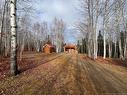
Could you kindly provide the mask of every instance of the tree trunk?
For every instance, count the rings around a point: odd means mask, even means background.
[[[124,58],[127,58],[127,23],[126,23],[125,36],[124,49]]]
[[[124,48],[124,56],[126,59],[127,55],[127,43],[125,43]]]
[[[91,57],[90,48],[90,42],[88,38],[88,47],[87,45],[88,49],[88,57]]]
[[[16,16],[16,1],[18,0],[11,0],[10,4],[11,2],[10,7],[10,17],[11,31],[11,59],[10,57],[11,61],[11,66],[10,67],[11,71],[11,75],[17,75],[18,74],[17,61],[17,49],[16,51],[17,37],[16,38],[17,34],[16,36],[17,29]]]
[[[23,37],[23,41],[21,45],[20,48],[21,46],[20,50],[19,57],[20,62],[22,59],[22,55],[24,50],[24,46],[25,42],[24,41],[25,41],[25,37]]]
[[[97,40],[96,29],[94,32],[94,40],[93,38],[94,42],[94,59],[97,59]]]
[[[103,57],[105,60],[106,56],[106,40],[105,33],[105,29],[104,31],[104,53]]]
[[[2,48],[3,42],[2,40],[3,36],[3,31],[4,23],[4,19],[6,8],[6,2],[7,4],[6,0],[5,0],[4,7],[2,15],[1,25],[0,34],[0,48],[1,60],[2,62],[2,58],[3,50],[2,52],[3,46]]]
[[[59,49],[60,48],[56,47],[56,53],[59,53]]]
[[[121,39],[119,39],[119,47],[120,59],[124,60],[122,47],[121,43]]]
[[[117,52],[117,42],[113,43],[115,44],[114,47],[114,58],[116,58]]]
[[[9,54],[10,50],[10,26],[8,22],[10,22],[9,15],[9,9],[8,11],[9,7],[9,4],[6,0],[7,4],[6,6],[6,10],[5,19],[6,17],[5,22],[5,51],[4,54],[6,58]]]
[[[108,47],[109,45],[108,49],[109,47],[109,58],[111,58],[111,52],[112,54],[111,50],[111,46],[110,41]]]

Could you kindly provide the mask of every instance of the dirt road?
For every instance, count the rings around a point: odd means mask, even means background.
[[[19,75],[15,77],[11,78],[9,77],[4,79],[0,81],[0,95],[127,95],[127,67],[117,65],[107,64],[101,64],[101,61],[94,61],[83,55],[78,54],[78,55],[65,54],[63,53],[64,54],[55,55],[55,57],[48,57],[48,58],[46,62],[41,64],[41,60],[38,66],[31,69],[25,71]]]

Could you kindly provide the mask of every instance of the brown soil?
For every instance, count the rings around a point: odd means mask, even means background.
[[[117,59],[110,59],[102,60],[104,59],[100,58],[97,60],[92,60],[86,56],[84,55],[78,54],[74,54],[76,55],[62,53],[60,54],[52,54],[48,55],[42,54],[32,53],[34,54],[24,54],[23,60],[19,63],[19,68],[21,72],[18,76],[14,77],[5,77],[0,80],[0,95],[127,95],[127,67],[122,65],[123,63]]]

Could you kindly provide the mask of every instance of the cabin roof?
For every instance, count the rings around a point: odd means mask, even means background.
[[[68,44],[68,45],[63,46],[66,48],[76,48],[76,46],[72,44]]]
[[[43,48],[46,47],[55,48],[55,45],[47,44],[46,43],[43,47]]]

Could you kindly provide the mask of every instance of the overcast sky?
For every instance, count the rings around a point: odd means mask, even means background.
[[[73,34],[76,34],[75,31],[71,31],[74,29],[72,29],[73,25],[77,22],[80,17],[80,16],[77,11],[77,9],[76,9],[78,5],[79,5],[78,0],[39,0],[36,4],[38,19],[42,21],[48,21],[46,22],[51,23],[55,16],[56,17],[61,18],[67,23],[66,36],[65,34],[66,38],[66,42],[72,43],[70,42],[76,42],[75,35]]]

